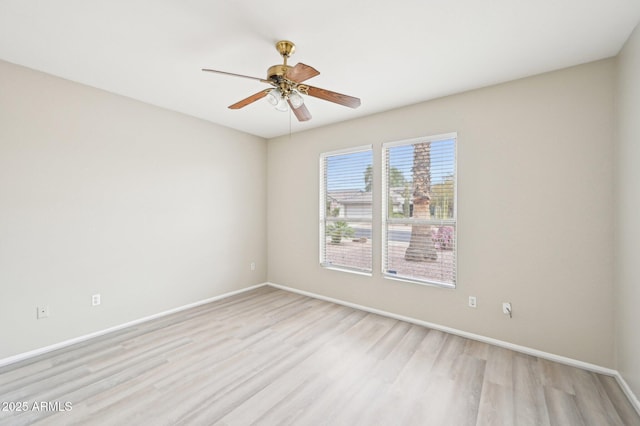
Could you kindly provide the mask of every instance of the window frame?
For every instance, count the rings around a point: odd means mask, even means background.
[[[326,262],[326,227],[327,223],[326,206],[327,187],[326,176],[326,158],[336,156],[366,152],[371,152],[371,166],[373,172],[374,164],[374,159],[373,144],[359,146],[331,151],[321,153],[319,159],[319,255],[319,263],[322,268],[368,276],[372,276],[373,272],[373,246],[372,249],[372,257],[369,269],[364,269],[340,265],[335,265]],[[373,244],[373,191],[375,186],[372,181],[371,187],[372,200],[371,207],[371,218],[347,218],[349,222],[357,222],[370,224],[372,234],[370,238]],[[330,218],[330,222],[345,220],[345,218]]]
[[[382,172],[381,235],[381,249],[382,253],[381,268],[383,278],[392,280],[450,289],[455,289],[458,283],[458,233],[459,223],[457,211],[458,207],[458,132],[451,132],[435,135],[382,143]],[[394,147],[412,145],[425,142],[436,142],[454,139],[454,156],[453,160],[454,172],[454,202],[452,219],[427,219],[418,220],[411,218],[390,218],[388,206],[389,201],[388,174],[387,164],[388,160],[388,149]],[[393,274],[388,272],[388,242],[387,227],[393,224],[400,224],[404,225],[419,224],[442,226],[454,226],[454,250],[453,284],[435,280],[416,278]]]

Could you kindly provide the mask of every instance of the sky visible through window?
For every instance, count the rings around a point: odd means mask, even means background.
[[[365,172],[368,166],[372,164],[372,151],[364,151],[343,155],[327,157],[327,191],[352,190],[365,190]],[[406,181],[412,181],[412,162],[406,160],[413,157],[413,144],[393,147],[389,148],[389,165],[400,170]],[[455,154],[455,143],[453,139],[431,142],[431,157],[443,160],[449,164],[455,164],[454,158]],[[440,169],[434,167],[431,171],[432,184],[442,182],[448,176],[453,175],[453,169]],[[347,167],[350,171],[348,177],[339,172]]]
[[[327,179],[327,191],[354,190],[365,190],[365,172],[368,166],[372,164],[372,151],[366,151],[327,157],[326,167]],[[348,174],[344,172],[348,170]]]

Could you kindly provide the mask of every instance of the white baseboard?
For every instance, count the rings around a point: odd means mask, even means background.
[[[403,321],[467,338],[505,348],[530,355],[595,372],[611,376],[618,374],[616,370],[553,354],[531,348],[484,336],[429,322],[357,304],[340,300],[310,292],[305,291],[269,282],[267,285],[287,291],[346,306],[356,309]]]
[[[617,381],[625,394],[636,411],[640,414],[640,402],[636,396],[618,371],[593,364],[554,354],[484,336],[424,321],[353,303],[290,287],[268,282],[267,285],[275,288],[338,304],[360,310],[407,322],[456,335],[478,341],[490,344],[563,364],[614,377]]]
[[[49,352],[59,349],[119,330],[178,312],[192,308],[226,298],[262,287],[268,284],[267,282],[209,298],[175,308],[155,314],[141,318],[122,324],[102,330],[37,349],[2,359],[0,359],[0,367],[21,361]]]
[[[628,384],[622,376],[617,370],[614,376],[616,380],[627,397],[629,401],[638,413],[640,416],[640,402],[638,398],[631,389]]]

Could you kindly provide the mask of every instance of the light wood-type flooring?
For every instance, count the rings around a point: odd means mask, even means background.
[[[268,287],[262,288],[160,318],[0,369],[0,404],[26,402],[27,412],[0,412],[0,425],[38,424],[45,425],[310,425],[640,425],[640,419],[613,378],[408,323]],[[53,403],[43,409],[33,411],[33,404]]]

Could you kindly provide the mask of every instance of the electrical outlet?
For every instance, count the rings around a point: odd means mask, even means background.
[[[47,305],[42,305],[37,307],[37,319],[41,319],[49,317],[50,313],[49,306]]]
[[[256,267],[255,261],[254,263],[253,261],[250,265],[250,267],[251,271],[255,271]]]
[[[469,296],[468,302],[468,306],[472,308],[476,308],[477,306],[477,300],[475,296]]]
[[[97,306],[101,304],[101,298],[100,294],[95,294],[93,295],[92,296],[92,306]]]

